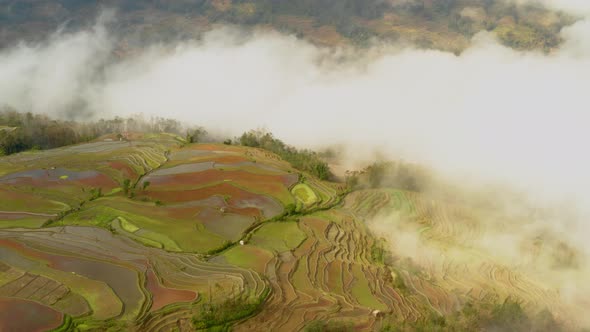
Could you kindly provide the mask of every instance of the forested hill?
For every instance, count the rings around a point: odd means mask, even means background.
[[[549,51],[560,44],[559,32],[562,27],[573,22],[574,18],[533,5],[516,5],[496,0],[415,0],[411,1],[353,0],[156,0],[149,1],[129,0],[120,1],[108,0],[101,1],[64,0],[2,0],[0,6],[0,47],[7,47],[21,40],[33,41],[41,40],[57,28],[74,30],[94,24],[97,15],[104,7],[117,9],[117,18],[114,29],[123,36],[120,48],[142,47],[147,42],[175,39],[193,38],[221,23],[272,29],[293,34],[317,44],[326,45],[339,45],[346,44],[365,45],[374,38],[385,40],[410,42],[420,47],[440,49],[459,52],[467,46],[471,37],[480,30],[494,31],[503,43],[517,49],[532,49]]]

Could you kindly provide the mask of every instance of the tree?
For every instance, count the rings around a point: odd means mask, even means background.
[[[186,132],[186,141],[190,143],[197,143],[201,141],[203,137],[207,136],[207,132],[203,127],[199,127]]]
[[[123,182],[122,188],[124,193],[127,194],[129,193],[130,187],[130,179],[125,179]]]
[[[151,184],[150,181],[144,181],[142,185],[142,190],[144,190],[145,191],[147,187]]]
[[[90,189],[91,196],[90,201],[96,200],[97,199],[103,196],[102,192],[102,188],[98,187],[100,188],[94,188]]]
[[[323,160],[319,156],[316,152],[308,150],[299,150],[294,147],[288,145],[273,136],[273,134],[261,129],[257,130],[251,130],[242,134],[238,139],[239,143],[244,146],[261,148],[267,150],[276,154],[289,163],[295,168],[304,171],[308,172],[322,180],[326,180],[332,176],[328,164]]]
[[[121,132],[125,130],[136,132],[155,132],[164,131],[177,134],[181,134],[185,130],[178,121],[161,118],[152,119],[148,122],[140,116],[130,117],[125,119],[118,117],[107,120],[102,119],[96,122],[86,122],[82,123],[70,121],[55,120],[43,115],[28,113],[21,113],[9,108],[0,108],[0,148],[6,155],[31,149],[35,147],[42,149],[49,149],[89,141],[106,134],[115,134],[118,139],[125,139]],[[187,132],[195,141],[203,138],[206,132],[203,128],[198,127]]]

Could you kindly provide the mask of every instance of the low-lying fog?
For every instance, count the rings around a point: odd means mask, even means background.
[[[349,164],[372,158],[375,151],[397,158],[419,162],[460,183],[503,183],[528,194],[533,204],[543,207],[567,207],[568,219],[556,217],[537,221],[555,230],[573,246],[588,254],[590,247],[585,237],[590,233],[590,176],[589,131],[590,79],[590,20],[582,20],[562,30],[563,46],[549,54],[517,51],[501,46],[490,33],[482,32],[473,37],[472,46],[460,55],[431,50],[419,50],[408,46],[376,44],[365,50],[319,48],[292,36],[268,32],[245,34],[234,28],[223,28],[208,33],[199,41],[155,44],[135,54],[120,58],[112,54],[121,37],[108,30],[110,20],[116,20],[116,15],[105,13],[92,30],[68,34],[59,32],[42,44],[23,44],[0,51],[0,103],[22,110],[83,119],[142,113],[175,118],[221,132],[230,137],[252,128],[265,127],[287,143],[314,147],[341,144],[346,147]],[[517,258],[519,231],[505,236],[482,239],[481,246],[508,251]],[[590,4],[584,0],[561,0],[547,4],[582,14],[590,13]],[[567,280],[563,290],[582,287],[582,280],[577,276]],[[584,259],[578,271],[588,270]],[[375,227],[386,235],[387,229]]]

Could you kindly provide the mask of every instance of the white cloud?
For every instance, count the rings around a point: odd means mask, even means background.
[[[335,52],[318,48],[289,36],[261,33],[246,39],[229,30],[210,32],[203,41],[168,45],[155,45],[138,56],[113,63],[108,56],[114,42],[99,25],[92,31],[56,36],[43,45],[24,46],[0,52],[0,100],[21,109],[55,113],[82,100],[94,111],[102,115],[142,113],[164,115],[234,133],[264,125],[289,142],[315,145],[337,141],[364,143],[385,147],[389,152],[426,163],[455,174],[494,177],[551,194],[580,194],[590,182],[586,172],[590,165],[584,146],[590,135],[586,129],[588,97],[586,89],[590,82],[589,24],[584,21],[564,29],[564,47],[552,55],[517,52],[499,45],[487,32],[476,35],[472,46],[460,56],[442,52],[411,49],[376,48],[349,61],[337,60]],[[340,50],[338,55],[347,55],[351,50]]]

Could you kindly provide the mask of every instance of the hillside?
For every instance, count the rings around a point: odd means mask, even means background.
[[[68,31],[92,26],[101,10],[107,8],[117,9],[116,22],[110,27],[121,37],[116,53],[122,56],[153,42],[191,39],[221,24],[232,24],[247,28],[272,29],[293,34],[319,45],[338,46],[351,44],[363,46],[368,44],[372,39],[410,43],[420,47],[460,52],[467,47],[472,36],[482,30],[493,31],[504,44],[517,49],[550,51],[558,46],[561,41],[559,34],[561,28],[574,22],[575,18],[534,5],[514,5],[504,1],[486,0],[425,0],[403,1],[353,0],[342,1],[328,0],[315,1],[305,0],[283,0],[279,1],[259,0],[222,0],[144,1],[130,0],[122,1],[11,0],[0,2],[0,19],[3,23],[0,33],[0,48],[12,45],[21,40],[40,41],[59,27]]]
[[[0,331],[145,332],[229,331],[530,332],[590,331],[590,285],[590,193],[590,158],[583,152],[589,139],[586,85],[590,85],[590,0],[0,0]]]
[[[497,327],[523,331],[531,330],[554,331],[570,323],[568,312],[556,293],[537,284],[532,276],[508,268],[462,240],[482,231],[470,206],[438,201],[416,191],[393,189],[369,189],[352,191],[346,184],[323,181],[296,169],[275,154],[259,148],[219,144],[190,144],[176,135],[130,133],[125,141],[109,134],[89,143],[48,150],[17,153],[0,159],[0,295],[3,309],[0,321],[9,330],[13,324],[28,330],[159,331],[225,330],[320,331],[333,329],[363,331],[402,331],[443,329],[468,330]],[[375,236],[368,228],[370,221],[381,215],[401,215],[388,221],[440,248],[464,249],[465,257],[438,263],[408,259],[391,248],[386,239]],[[26,320],[33,312],[39,319]]]

